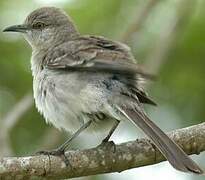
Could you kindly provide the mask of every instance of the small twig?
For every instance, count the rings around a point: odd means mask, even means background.
[[[11,129],[12,129],[23,114],[31,108],[33,100],[32,99],[31,93],[27,93],[20,101],[16,103],[12,109],[8,112],[2,120],[1,122],[0,131],[0,150],[1,156],[4,155],[10,155],[12,154],[12,150],[10,146],[9,134]]]
[[[2,125],[8,130],[12,129],[13,127],[23,114],[29,110],[27,109],[30,109],[33,103],[33,99],[31,94],[30,92],[25,95],[24,95],[22,99],[20,99],[20,101],[16,103],[14,107],[6,114],[2,121],[2,122],[1,126]]]
[[[144,66],[146,67],[147,71],[147,72],[157,75],[160,69],[166,61],[167,60],[166,56],[169,52],[172,46],[177,38],[181,33],[180,34],[182,28],[184,24],[184,20],[188,19],[193,12],[194,4],[195,2],[191,0],[182,0],[177,3],[176,11],[177,11],[176,17],[169,21],[168,25],[167,25],[161,33],[159,38],[153,50],[148,57],[146,61],[147,62]],[[186,7],[188,6],[189,8]]]
[[[135,21],[129,26],[128,27],[124,34],[122,36],[120,40],[120,41],[125,43],[128,42],[128,41],[134,33],[138,31],[142,26],[152,9],[159,1],[160,0],[149,0],[144,6],[144,7],[140,9],[140,13],[139,11],[136,15]]]

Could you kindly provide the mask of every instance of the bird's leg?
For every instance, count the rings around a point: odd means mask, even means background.
[[[65,151],[69,145],[72,140],[74,139],[83,131],[88,127],[89,127],[92,121],[91,120],[87,122],[80,127],[69,139],[60,146],[57,148],[53,150],[49,151],[40,151],[36,153],[38,154],[49,155],[58,156],[62,157],[62,158],[66,164],[67,166],[69,163],[69,162],[66,156],[65,155]]]
[[[85,123],[85,124],[80,127],[81,128],[76,131],[78,132],[76,132],[64,143],[58,148],[57,149],[61,151],[65,151],[66,149],[69,145],[71,141],[75,138],[83,131],[90,126],[90,125],[92,121],[93,120],[89,120],[89,121]]]
[[[102,143],[104,143],[108,142],[110,138],[116,129],[120,122],[121,121],[116,120],[114,124],[110,130],[108,134],[102,141]]]
[[[109,141],[110,138],[118,126],[120,122],[121,121],[116,120],[114,124],[110,130],[108,134],[102,141],[100,145],[104,145],[108,143],[109,143],[109,146],[110,144],[113,148],[114,153],[116,149],[115,144],[113,141]]]

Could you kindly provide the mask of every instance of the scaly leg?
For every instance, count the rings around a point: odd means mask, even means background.
[[[87,122],[80,127],[68,140],[56,149],[49,151],[41,151],[37,152],[37,154],[50,155],[57,156],[61,156],[66,164],[67,166],[69,163],[69,162],[66,156],[65,155],[65,151],[69,145],[71,141],[77,137],[80,133],[90,126],[90,125],[92,121],[91,120]]]
[[[110,130],[108,134],[102,141],[102,143],[104,143],[108,142],[110,138],[118,126],[120,122],[121,121],[116,120],[114,124]]]

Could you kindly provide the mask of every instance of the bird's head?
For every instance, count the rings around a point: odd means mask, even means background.
[[[10,26],[3,30],[5,32],[18,32],[23,33],[23,34],[25,38],[33,48],[37,49],[48,48],[53,45],[55,46],[57,44],[70,39],[73,37],[78,35],[78,32],[75,27],[68,15],[64,12],[58,8],[52,7],[45,7],[37,9],[36,10],[29,14],[23,24],[19,25]]]

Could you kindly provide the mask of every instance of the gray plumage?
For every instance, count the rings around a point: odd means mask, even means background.
[[[23,32],[25,37],[32,47],[32,54],[31,63],[33,78],[33,87],[35,102],[38,109],[43,115],[47,122],[52,123],[55,127],[69,131],[74,133],[84,124],[91,121],[91,125],[87,128],[99,131],[105,128],[111,128],[115,121],[128,120],[141,128],[152,140],[159,149],[173,166],[175,168],[184,172],[203,173],[196,163],[194,162],[147,117],[142,108],[142,103],[155,104],[147,95],[141,86],[141,82],[142,78],[151,78],[149,74],[144,73],[138,65],[134,63],[135,60],[130,51],[130,48],[121,43],[112,41],[102,37],[80,35],[70,18],[64,12],[57,8],[51,7],[45,7],[33,11],[26,19],[23,25],[9,27],[4,31],[14,31]]]

